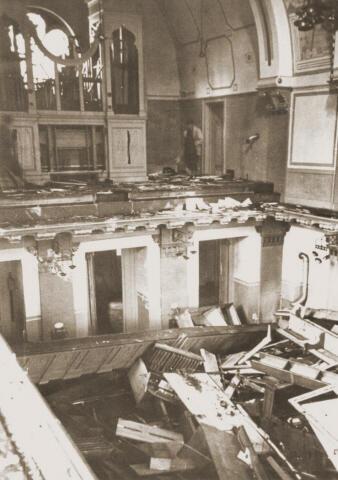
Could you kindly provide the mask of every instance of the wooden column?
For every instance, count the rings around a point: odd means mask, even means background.
[[[32,57],[30,43],[30,35],[25,33],[24,38],[25,42],[26,58],[27,73],[28,95],[28,112],[36,112],[36,101],[34,83],[33,72],[32,61]]]

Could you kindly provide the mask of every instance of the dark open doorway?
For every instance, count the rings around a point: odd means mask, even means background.
[[[25,316],[21,261],[8,261],[4,262],[1,262],[0,269],[0,332],[6,339],[9,343],[21,343],[25,338]]]
[[[208,240],[199,242],[199,307],[222,304],[226,303],[230,301],[230,291],[232,279],[232,270],[229,252],[230,250],[230,242],[226,240]]]
[[[91,253],[87,255],[89,271],[89,284],[91,307],[91,316],[93,333],[99,334],[120,333],[124,331],[123,318],[122,274],[122,269],[121,256],[114,250],[107,251]]]
[[[215,175],[219,175],[224,173],[224,101],[214,101],[206,104],[206,141],[205,173]]]

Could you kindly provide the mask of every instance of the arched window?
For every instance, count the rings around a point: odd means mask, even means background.
[[[26,55],[25,42],[22,34],[16,22],[5,16],[0,17],[0,110],[9,111],[21,111],[27,109],[27,74]]]
[[[112,36],[111,55],[112,77],[112,92],[114,112],[118,114],[139,114],[139,86],[138,63],[138,53],[136,45],[136,36],[122,25],[121,27],[113,32]]]
[[[64,110],[79,110],[80,106],[79,85],[79,71],[75,68],[56,64],[44,55],[32,39],[31,47],[32,55],[33,77],[36,93],[37,108],[50,110],[56,108],[56,73],[58,76],[58,85],[61,105],[59,106]],[[78,47],[77,41],[72,31],[60,20],[53,13],[37,7],[28,13],[28,17],[35,26],[39,37],[47,49],[54,55],[64,58],[73,58]]]

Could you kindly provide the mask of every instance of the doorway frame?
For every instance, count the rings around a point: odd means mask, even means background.
[[[234,291],[236,281],[237,281],[235,269],[235,258],[237,246],[237,241],[247,238],[255,237],[258,235],[254,227],[250,226],[245,226],[241,227],[210,228],[201,230],[196,230],[193,235],[193,243],[195,254],[190,256],[190,257],[187,261],[189,265],[188,272],[188,283],[189,307],[194,308],[199,308],[199,242],[207,240],[229,240],[229,258],[228,262],[231,279],[229,278],[227,290],[228,290],[228,301],[233,302],[235,295]]]
[[[103,251],[131,249],[138,248],[146,248],[146,261],[148,269],[149,320],[149,329],[161,329],[160,280],[160,251],[159,246],[154,240],[151,234],[135,236],[110,238],[108,239],[87,241],[81,243],[74,257],[74,264],[78,267],[73,270],[73,288],[74,310],[76,329],[76,337],[83,337],[95,334],[92,329],[90,311],[90,305],[91,301],[89,289],[89,275],[87,264],[86,254]],[[127,276],[122,270],[122,281],[123,311],[125,316],[127,298],[126,293],[129,274]],[[128,325],[126,325],[124,316],[125,332],[137,331],[138,321],[137,311],[133,317],[128,320]]]
[[[224,174],[226,171],[226,149],[225,151],[226,143],[226,99],[223,95],[222,97],[215,97],[211,99],[205,99],[203,102],[202,119],[204,136],[203,149],[202,170],[202,174],[212,175],[214,174],[211,170],[212,163],[211,159],[210,128],[210,105],[217,103],[223,103],[223,160],[222,173]]]
[[[26,332],[27,341],[39,341],[43,339],[43,328],[41,315],[40,287],[38,262],[36,258],[24,248],[0,249],[0,265],[2,262],[21,261],[23,294],[24,312],[24,325]]]

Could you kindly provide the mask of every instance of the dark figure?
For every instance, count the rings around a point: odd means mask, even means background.
[[[191,175],[197,174],[200,168],[202,148],[203,136],[201,130],[197,126],[196,127],[191,119],[187,123],[187,127],[184,133],[184,160],[186,171]]]

